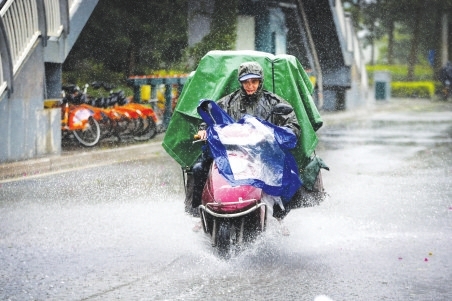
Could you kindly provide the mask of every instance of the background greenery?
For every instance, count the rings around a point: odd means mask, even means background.
[[[159,1],[139,0],[132,1],[118,0],[99,0],[98,4],[63,66],[63,82],[68,83],[76,83],[80,85],[96,80],[109,82],[119,86],[125,86],[125,80],[130,75],[177,73],[187,73],[193,70],[201,57],[210,50],[215,49],[224,50],[233,49],[236,36],[236,11],[240,0],[223,1],[215,0],[214,15],[210,33],[198,44],[188,47],[188,0],[163,0]],[[369,46],[374,55],[368,65],[369,81],[373,80],[373,73],[377,70],[387,70],[391,72],[393,81],[433,81],[437,86],[436,75],[442,64],[437,54],[431,64],[428,60],[428,52],[433,51],[438,54],[441,47],[441,17],[446,12],[452,12],[452,0],[343,0],[345,11],[350,14],[363,46]]]
[[[402,65],[398,64],[396,65],[367,65],[366,67],[370,81],[372,82],[374,75],[375,71],[390,71],[391,75],[393,81],[407,81],[407,77],[408,67],[407,65]],[[413,81],[428,81],[434,79],[434,72],[432,67],[428,65],[419,65],[419,64],[414,67]]]
[[[63,66],[63,81],[67,83],[76,83],[80,85],[95,80],[113,83],[118,86],[124,85],[127,77],[131,75],[168,74],[186,73],[192,71],[201,57],[210,50],[214,49],[227,50],[234,49],[236,36],[236,12],[238,0],[225,1],[215,0],[214,14],[220,16],[212,20],[211,31],[203,40],[192,47],[188,47],[188,13],[187,0],[163,0],[159,1],[137,0],[133,1],[115,0],[100,0],[89,20],[66,60]]]

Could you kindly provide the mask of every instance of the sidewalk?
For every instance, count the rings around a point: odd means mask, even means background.
[[[111,164],[133,160],[137,160],[164,155],[167,155],[161,144],[165,133],[160,133],[150,140],[145,142],[129,144],[125,143],[115,144],[102,144],[93,148],[73,147],[68,147],[63,149],[61,155],[50,155],[45,157],[14,162],[8,163],[0,164],[0,183],[14,180],[30,178],[38,175],[66,171],[73,169],[84,168]]]

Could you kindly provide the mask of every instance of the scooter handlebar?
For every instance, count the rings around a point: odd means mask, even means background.
[[[195,141],[192,141],[193,144],[201,142],[205,142],[207,140],[205,139],[201,139],[201,135],[197,134],[196,134],[193,136],[194,140]]]

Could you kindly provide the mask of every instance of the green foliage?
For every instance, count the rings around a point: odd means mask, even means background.
[[[119,72],[113,72],[105,68],[105,66],[101,63],[94,63],[93,64],[91,60],[87,60],[80,64],[79,68],[69,71],[63,72],[63,84],[76,84],[81,87],[87,83],[89,84],[95,81],[100,81],[110,83],[116,86],[121,86],[126,84],[126,78],[123,73]]]
[[[379,56],[378,61],[381,63],[387,63],[408,64],[412,67],[416,64],[425,64],[429,50],[436,50],[436,55],[434,64],[436,69],[440,67],[440,49],[445,46],[441,44],[441,19],[444,14],[451,11],[452,7],[452,0],[390,0],[364,1],[346,0],[347,2],[355,4],[350,8],[355,24],[359,24],[358,28],[363,30],[364,35],[361,40],[364,46],[370,46],[376,49],[381,41],[386,45],[378,50]]]
[[[79,67],[72,71],[63,72],[63,84],[75,84],[82,88],[86,84],[90,84],[95,81],[108,83],[113,85],[116,87],[115,90],[122,90],[128,95],[133,94],[132,88],[127,86],[126,78],[123,73],[119,72],[113,72],[105,68],[105,66],[101,63],[93,63],[89,60],[85,60]],[[89,87],[88,90],[88,94],[97,97],[104,96],[108,96],[108,91],[103,91],[103,89],[95,90]]]
[[[431,81],[420,81],[416,82],[391,82],[391,97],[398,97],[409,98],[413,97],[422,98],[432,98],[435,93],[435,83]]]
[[[186,74],[186,72],[182,70],[178,69],[169,69],[171,70],[164,69],[160,69],[158,70],[149,70],[151,71],[145,74],[150,75],[152,75],[162,77],[168,77],[175,76],[179,75]]]
[[[407,77],[408,69],[406,65],[367,65],[366,68],[369,78],[369,82],[373,82],[374,74],[375,71],[388,71],[391,73],[392,81],[407,81]],[[415,81],[428,81],[434,79],[434,71],[430,66],[426,65],[415,65]]]
[[[187,46],[187,0],[163,0],[159,1],[137,0],[133,1],[113,0],[100,0],[65,62],[63,66],[63,72],[80,69],[80,64],[89,69],[94,67],[91,63],[102,65],[106,72],[122,73],[124,77],[131,74],[145,74],[148,68],[154,69],[169,68],[173,65],[178,63],[182,56],[183,51]]]
[[[163,0],[159,1],[137,0],[132,2],[120,0],[100,0],[66,60],[63,66],[65,81],[76,82],[88,82],[92,80],[99,80],[111,82],[120,85],[125,84],[125,78],[131,75],[144,75],[162,73],[161,70],[173,70],[168,72],[179,73],[187,73],[193,69],[202,56],[211,50],[227,50],[234,49],[236,36],[238,0],[227,1],[217,0],[215,2],[210,33],[199,43],[188,49],[188,35],[187,0]]]
[[[237,14],[238,0],[232,0],[228,1],[220,0],[215,0],[213,16],[210,32],[197,44],[187,50],[186,54],[196,65],[206,53],[212,50],[231,50],[235,48],[237,21]]]
[[[437,88],[437,84],[434,79],[433,69],[427,65],[416,65],[415,72],[416,81],[407,81],[407,75],[408,69],[406,65],[377,65],[371,66],[366,66],[371,85],[373,82],[374,76],[374,72],[379,71],[389,71],[391,74],[391,95],[394,97],[407,97],[432,98]]]
[[[112,83],[116,85],[123,83],[126,79],[122,73],[118,72],[113,72],[106,69],[103,63],[96,63],[91,60],[85,60],[79,64],[78,68],[71,71],[67,71],[63,73],[63,83],[69,83],[82,84],[89,83],[93,81],[100,81]]]
[[[394,37],[392,48],[392,64],[403,65],[408,65],[408,60],[410,47],[406,47],[410,44],[411,36],[410,32],[407,32],[407,28],[401,24],[395,24]],[[376,62],[377,64],[390,65],[391,63],[388,62],[389,50],[389,40],[387,35],[384,35],[376,44],[378,51],[378,56]],[[420,64],[427,64],[426,55],[421,50],[417,55],[417,59]]]

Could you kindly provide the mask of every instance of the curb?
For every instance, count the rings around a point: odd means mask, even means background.
[[[55,173],[64,172],[73,169],[87,168],[134,160],[138,160],[167,155],[161,144],[164,135],[162,134],[147,142],[133,145],[128,145],[111,148],[97,149],[82,149],[78,150],[64,151],[59,155],[53,155],[39,158],[0,164],[0,183],[26,179],[49,173]]]

